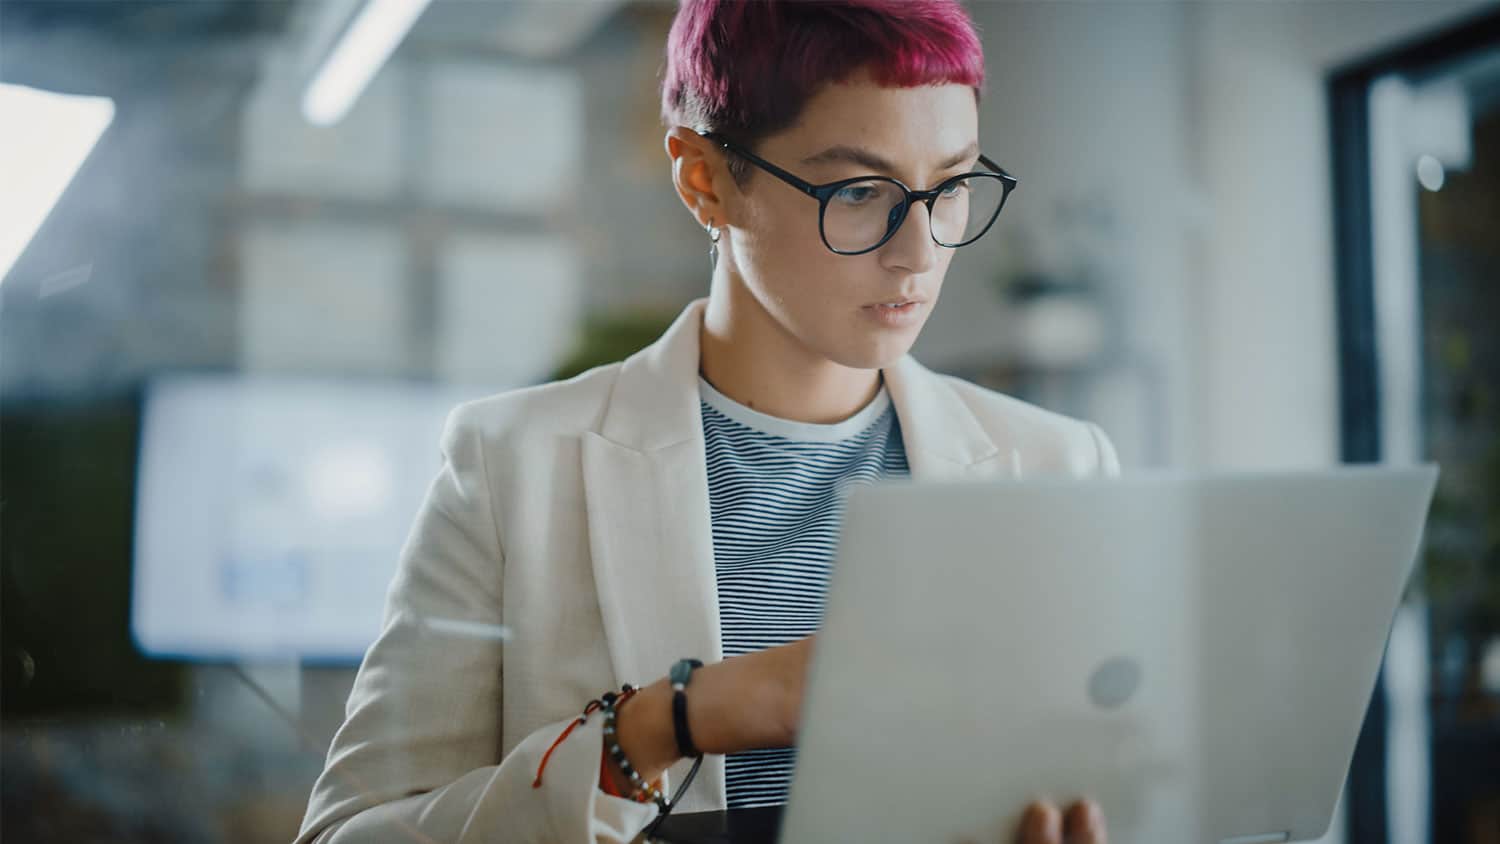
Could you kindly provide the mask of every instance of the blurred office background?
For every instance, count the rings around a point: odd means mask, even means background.
[[[672,2],[403,0],[0,0],[0,690],[0,816],[6,841],[278,841],[292,838],[363,649],[374,636],[395,557],[436,463],[444,413],[461,400],[573,373],[644,346],[707,282],[706,242],[669,187],[656,87]],[[1346,2],[972,2],[990,64],[981,121],[984,150],[1022,179],[995,232],[959,254],[915,355],[930,365],[1105,425],[1128,467],[1261,468],[1437,458],[1445,470],[1419,574],[1402,609],[1330,843],[1451,844],[1500,841],[1500,6],[1476,2]]]

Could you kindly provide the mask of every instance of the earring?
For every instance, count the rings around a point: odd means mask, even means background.
[[[711,268],[716,268],[718,250],[717,246],[722,234],[722,229],[715,227],[713,218],[710,218],[705,228],[709,236],[710,242],[709,252]]]

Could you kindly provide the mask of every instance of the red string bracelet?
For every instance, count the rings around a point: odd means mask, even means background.
[[[613,777],[609,769],[609,756],[607,750],[601,747],[600,760],[600,772],[599,781],[601,789],[607,794],[614,797],[623,797],[614,786]]]
[[[580,716],[576,717],[563,731],[547,750],[541,761],[535,778],[532,785],[533,789],[541,788],[543,772],[556,748],[568,737],[575,728],[586,723],[588,716],[604,706],[604,702],[598,698],[588,703]],[[634,695],[637,690],[629,684],[625,684],[615,702],[620,703]]]

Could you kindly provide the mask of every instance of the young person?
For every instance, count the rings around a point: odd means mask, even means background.
[[[388,595],[383,631],[364,659],[297,841],[417,841],[618,842],[636,837],[659,813],[647,796],[681,782],[693,749],[705,755],[680,811],[773,804],[785,800],[804,683],[847,488],[884,477],[961,478],[1117,472],[1116,453],[1100,429],[925,369],[906,355],[934,306],[954,251],[986,233],[1015,182],[981,151],[976,110],[984,71],[978,36],[957,0],[847,0],[843,2],[684,0],[669,37],[663,95],[672,183],[716,254],[708,297],[691,303],[661,339],[630,358],[571,379],[466,403],[452,411],[441,442],[445,462],[419,514]],[[1104,825],[1095,806],[1079,802],[1064,814],[1052,805],[1033,806],[1019,834],[1025,842],[1102,842]],[[644,687],[602,711],[578,718],[588,702],[627,682]],[[504,624],[513,635],[503,646],[487,633]]]

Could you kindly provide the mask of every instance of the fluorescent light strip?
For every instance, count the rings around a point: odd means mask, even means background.
[[[312,79],[305,92],[302,102],[302,114],[311,124],[331,127],[343,118],[432,0],[368,0]]]
[[[63,95],[18,85],[0,83],[0,126],[6,127],[0,134],[0,171],[4,177],[0,187],[0,282],[7,275],[113,119],[115,104],[109,98]]]
[[[485,639],[495,641],[509,641],[512,635],[511,630],[508,626],[467,620],[436,618],[422,618],[421,623],[425,627],[436,632],[463,637]]]

